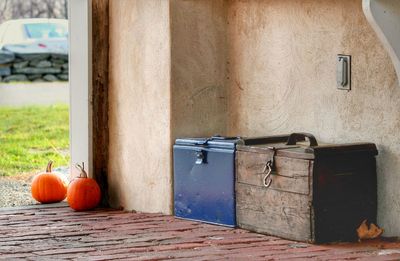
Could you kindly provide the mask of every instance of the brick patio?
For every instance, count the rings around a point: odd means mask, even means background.
[[[63,204],[49,206],[34,206],[25,208],[7,209],[0,209],[0,259],[13,260],[58,260],[67,259],[90,260],[110,260],[114,259],[137,260],[161,260],[166,259],[195,260],[308,260],[312,258],[316,260],[400,260],[400,242],[378,241],[363,243],[323,245],[310,245],[252,233],[239,229],[232,229],[176,219],[175,217],[156,214],[135,213],[106,209],[87,212],[74,212]]]

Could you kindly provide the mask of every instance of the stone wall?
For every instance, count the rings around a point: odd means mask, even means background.
[[[46,53],[48,52],[34,53],[28,53],[13,51],[7,48],[3,48],[0,52],[0,78],[1,82],[41,82],[64,81],[68,81],[68,54]]]

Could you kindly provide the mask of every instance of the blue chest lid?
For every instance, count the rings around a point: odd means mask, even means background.
[[[242,138],[238,137],[229,137],[217,136],[213,136],[209,138],[180,138],[176,139],[175,144],[175,145],[194,146],[214,147],[217,148],[235,148],[237,144],[244,145],[244,141]]]

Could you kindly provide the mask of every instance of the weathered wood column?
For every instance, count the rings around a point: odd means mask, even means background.
[[[108,89],[109,39],[109,0],[92,0],[92,102],[93,114],[92,118],[93,130],[93,141],[92,145],[93,157],[93,176],[100,185],[102,192],[102,205],[108,205],[108,186],[107,177],[108,155],[109,134],[108,121]]]

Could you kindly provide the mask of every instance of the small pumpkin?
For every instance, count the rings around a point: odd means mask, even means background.
[[[87,173],[84,169],[84,165],[77,164],[76,166],[80,171],[80,175],[71,181],[68,187],[67,196],[67,201],[70,207],[76,211],[80,211],[89,210],[94,208],[100,203],[101,195],[100,187],[94,179],[88,177]]]
[[[49,161],[45,172],[37,174],[33,179],[31,185],[31,191],[32,197],[36,200],[41,203],[54,203],[59,202],[65,199],[67,194],[67,185],[57,174],[52,172],[52,166],[53,162]]]

